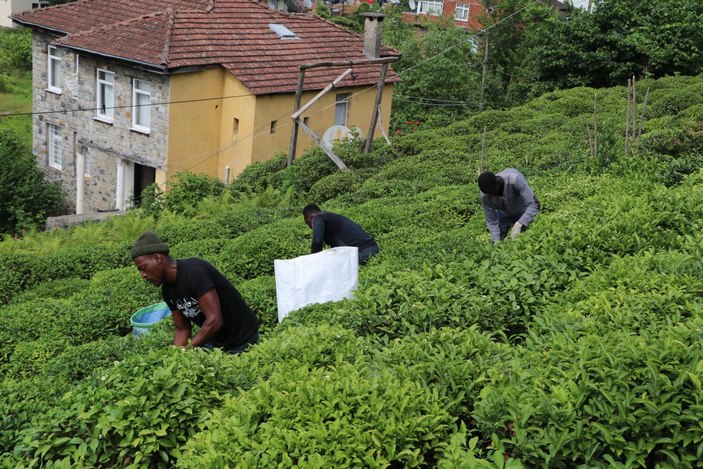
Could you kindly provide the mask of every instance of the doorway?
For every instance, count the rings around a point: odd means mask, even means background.
[[[142,198],[142,193],[145,188],[151,184],[155,183],[155,168],[141,165],[134,162],[134,185],[133,200],[134,206],[140,206]]]

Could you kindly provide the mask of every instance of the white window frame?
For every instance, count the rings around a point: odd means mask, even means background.
[[[63,141],[61,133],[61,127],[57,125],[47,123],[47,144],[48,162],[49,166],[58,170],[62,170],[63,156]]]
[[[152,82],[135,78],[133,78],[132,89],[132,130],[148,134],[151,130],[151,90],[153,89]],[[140,112],[144,112],[146,109],[146,122],[140,121]],[[143,103],[139,101],[143,99]]]
[[[62,94],[61,79],[61,72],[62,54],[60,49],[55,46],[49,45],[47,52],[48,61],[47,66],[48,66],[47,73],[47,91],[59,94]]]
[[[457,21],[468,22],[469,15],[470,9],[470,4],[457,3],[456,6],[454,19]]]
[[[433,16],[441,16],[443,12],[443,0],[421,0],[417,6],[417,14],[425,14]]]
[[[335,108],[335,117],[334,124],[346,126],[348,117],[349,107],[349,99],[351,95],[350,93],[341,93],[336,95]]]
[[[114,112],[115,94],[114,77],[115,73],[108,70],[98,68],[96,74],[96,118],[104,122],[109,123],[113,123]],[[111,96],[107,96],[106,90],[111,87]],[[101,74],[104,74],[104,78],[101,78]],[[108,76],[111,80],[107,80]]]

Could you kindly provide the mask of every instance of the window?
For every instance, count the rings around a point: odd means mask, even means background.
[[[97,72],[97,118],[106,122],[112,123],[114,111],[114,73],[104,70],[98,69]]]
[[[61,127],[51,124],[47,124],[48,142],[48,160],[49,166],[59,170],[62,170],[63,150],[63,143],[61,135]]]
[[[270,134],[274,134],[276,131],[277,121],[273,120],[275,121],[271,121],[270,128]]]
[[[346,125],[347,119],[348,110],[350,93],[346,93],[344,94],[339,94],[336,96],[335,117],[335,125]]]
[[[303,124],[308,127],[309,127],[309,117],[304,117],[303,120]]]
[[[132,100],[133,104],[132,115],[132,125],[133,129],[144,132],[150,132],[151,95],[152,83],[146,81],[135,79],[133,81],[133,91]]]
[[[239,130],[239,119],[237,118],[233,118],[232,137],[233,141],[237,137]]]
[[[422,0],[418,4],[417,10],[417,14],[427,14],[437,16],[441,15],[443,11],[443,2],[441,1]]]
[[[456,5],[455,16],[455,20],[460,21],[468,21],[469,13],[469,5],[467,4],[463,4],[459,3]]]
[[[61,93],[62,89],[61,88],[61,51],[54,46],[48,46],[48,90],[57,93]]]

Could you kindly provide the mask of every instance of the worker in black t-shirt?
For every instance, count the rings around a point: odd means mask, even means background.
[[[346,246],[357,246],[360,265],[366,264],[369,258],[379,252],[379,247],[374,238],[364,231],[358,224],[346,217],[335,213],[323,211],[315,204],[308,204],[303,210],[304,221],[313,230],[312,239],[311,253],[316,253],[321,251],[323,247],[323,242],[331,247]]]
[[[199,258],[174,259],[169,256],[169,248],[152,231],[146,231],[141,235],[132,248],[131,255],[142,278],[156,286],[161,286],[163,299],[170,308],[175,327],[173,345],[187,347],[189,342],[192,347],[219,348],[228,353],[241,353],[249,346],[259,342],[258,320],[254,312],[250,309],[232,283],[208,262]],[[200,328],[192,339],[192,323],[197,324]]]

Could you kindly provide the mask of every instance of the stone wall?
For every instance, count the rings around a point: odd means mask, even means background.
[[[117,207],[117,167],[120,160],[129,168],[137,164],[165,170],[167,149],[168,125],[169,77],[130,67],[126,63],[82,55],[77,58],[75,53],[62,48],[61,77],[61,93],[48,91],[48,47],[56,38],[35,32],[33,36],[33,94],[34,98],[33,149],[39,166],[45,170],[50,180],[61,182],[68,206],[74,211],[76,206],[76,159],[82,154],[86,159],[86,168],[83,204],[85,212],[113,210]],[[152,82],[151,131],[147,134],[132,129],[132,78]],[[96,118],[97,68],[114,72],[114,87],[115,105],[113,123],[107,123]],[[60,170],[49,166],[47,124],[60,126],[63,151],[63,162]],[[126,185],[126,199],[132,182],[128,179]]]

